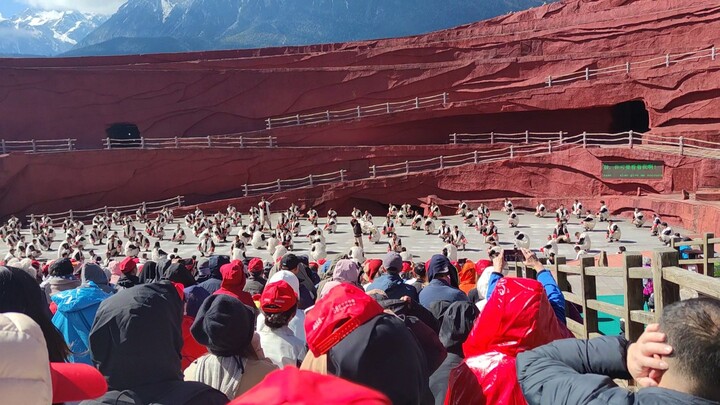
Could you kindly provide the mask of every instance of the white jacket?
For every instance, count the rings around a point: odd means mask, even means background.
[[[305,357],[307,351],[304,342],[295,336],[291,330],[286,326],[273,330],[263,323],[258,326],[258,333],[260,337],[261,346],[267,359],[271,360],[274,364],[281,368],[287,366],[298,367]]]
[[[52,382],[50,372],[48,353],[44,336],[39,326],[30,318],[24,314],[12,313],[0,314],[0,369],[0,401],[5,404],[21,404],[28,405],[41,404],[46,405],[52,403]]]

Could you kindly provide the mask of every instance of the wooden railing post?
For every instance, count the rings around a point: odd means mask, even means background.
[[[559,143],[562,144],[563,140],[563,131],[559,131]]]
[[[452,133],[454,134],[451,134],[452,143],[455,144],[457,144],[457,133]]]
[[[714,244],[709,243],[709,239],[713,239],[715,237],[713,233],[706,233],[703,237],[703,275],[714,276],[714,264],[710,261],[714,256]]]
[[[547,83],[547,87],[552,87],[552,76],[548,76],[546,83]]]
[[[112,145],[111,139],[112,138],[108,137],[106,139],[106,149],[110,150]]]
[[[361,106],[357,106],[357,118],[361,118]]]
[[[633,135],[634,133],[631,129],[628,133],[629,137],[629,148],[633,149]]]
[[[37,149],[36,148],[36,143],[35,139],[31,139],[32,152],[35,153]]]
[[[244,192],[244,196],[247,197],[248,195],[248,184],[244,184],[243,186]]]
[[[182,198],[181,196],[177,196],[177,206],[180,207],[182,206]]]
[[[679,149],[679,154],[682,155],[684,154],[684,139],[681,135],[679,138],[679,145],[678,143]]]
[[[282,190],[281,181],[280,179],[277,179],[276,184],[277,182],[277,191],[280,192]]]
[[[311,173],[308,177],[309,181],[309,186],[312,187],[313,187],[313,177]]]
[[[586,148],[587,146],[587,133],[585,130],[582,134],[582,138],[583,148]]]
[[[631,64],[628,60],[628,62],[626,62],[626,73],[629,74],[631,69]]]
[[[662,270],[665,267],[678,267],[679,255],[677,251],[672,249],[661,249],[653,252],[652,267],[653,275],[654,293],[655,311],[656,315],[655,319],[658,320],[663,311],[664,306],[680,300],[679,285],[664,280]]]
[[[328,123],[331,119],[331,115],[329,110],[326,110],[326,121],[328,121]]]
[[[642,334],[644,329],[643,324],[631,321],[632,311],[643,310],[644,301],[643,294],[643,283],[642,279],[636,279],[630,278],[630,268],[637,267],[642,267],[642,254],[637,252],[629,253],[624,253],[623,270],[623,285],[625,293],[624,307],[625,331],[626,339],[632,342],[636,341],[638,337]]]
[[[67,141],[68,151],[72,151],[73,150],[72,139],[68,139]]]
[[[526,130],[525,133],[525,140],[526,138],[525,143],[528,144],[529,144],[529,130]]]
[[[665,66],[668,67],[670,66],[670,54],[668,54],[670,53],[666,54],[665,62]]]
[[[552,141],[549,140],[548,143],[548,153],[552,153]]]
[[[239,147],[242,148],[244,147],[243,140],[243,136],[241,136],[243,135],[239,136]]]
[[[510,157],[511,159],[514,158],[514,152],[513,145],[510,145],[509,149],[510,153]]]
[[[212,146],[212,140],[211,136],[207,136],[207,142],[208,148],[211,148]]]
[[[272,148],[273,146],[273,138],[272,136],[268,136],[269,147]]]
[[[590,71],[589,67],[586,67],[585,72],[585,79],[586,81],[590,79]]]
[[[494,144],[494,132],[491,132],[490,135],[490,144]]]
[[[712,46],[711,51],[711,59],[713,62],[716,58],[716,47],[714,46]]]
[[[376,165],[373,165],[370,167],[371,171],[371,178],[375,178],[376,176]]]
[[[140,138],[141,142],[141,149],[144,149],[145,147],[145,138],[143,137]]]
[[[473,154],[474,164],[478,164],[478,151],[476,150],[472,152],[474,153]]]
[[[419,99],[417,96],[415,99],[415,109],[419,109],[420,108],[420,104]]]
[[[345,170],[343,169],[341,169],[340,172],[340,182],[344,182],[345,180],[345,178],[344,174]]]
[[[6,143],[5,139],[1,139],[0,142],[0,148],[2,152],[2,154],[6,154],[7,153],[6,148]]]
[[[391,107],[389,102],[387,102],[386,105],[386,113],[389,114],[391,113]]]
[[[296,117],[296,125],[300,125],[301,124],[300,115],[301,114],[297,114]]]
[[[406,175],[409,174],[409,161],[405,161],[405,173]]]
[[[272,129],[272,122],[271,118],[268,118],[266,121],[266,125],[267,129]]]
[[[72,220],[74,220],[73,211],[71,210],[69,210],[69,218]]]
[[[586,275],[586,267],[592,267],[595,263],[595,259],[591,256],[583,256],[580,260],[581,292],[580,290],[582,302],[583,312],[584,334],[583,338],[588,339],[590,335],[598,332],[598,318],[597,311],[588,307],[586,302],[589,300],[594,300],[597,298],[596,281],[595,276]]]
[[[440,156],[439,157],[439,163],[440,169],[443,169],[444,167],[444,159],[442,155]]]
[[[448,93],[444,92],[442,95],[443,101],[443,105],[446,105],[447,103]]]

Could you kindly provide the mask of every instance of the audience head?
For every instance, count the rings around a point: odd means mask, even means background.
[[[398,274],[402,269],[402,263],[403,261],[399,253],[395,252],[388,252],[382,260],[382,267],[386,273],[391,273]]]
[[[290,321],[296,313],[298,301],[298,297],[293,288],[284,280],[279,281],[267,284],[260,298],[260,308],[265,315],[265,324],[272,329],[277,329],[288,325]]]
[[[443,255],[436,254],[430,259],[427,271],[429,280],[446,278],[449,279],[451,273],[451,269],[452,265],[447,257]]]
[[[255,316],[252,310],[236,298],[226,295],[212,295],[203,302],[191,327],[191,333],[197,342],[207,347],[210,353],[222,357],[241,356],[249,352],[254,332]]]
[[[7,313],[11,312],[25,314],[38,324],[43,333],[50,361],[57,362],[65,362],[70,352],[63,336],[51,322],[51,316],[44,293],[40,288],[35,279],[22,270],[14,268],[0,267],[0,313]]]
[[[293,274],[297,274],[299,270],[298,269],[300,262],[299,258],[295,254],[287,253],[282,257],[280,265],[280,270],[287,270],[293,273]]]
[[[670,366],[659,386],[664,386],[665,379],[672,379],[673,388],[697,396],[716,401],[720,401],[720,387],[717,382],[717,377],[720,373],[720,301],[710,298],[698,298],[676,302],[664,308],[660,320],[660,330],[667,335],[667,342],[673,349],[672,354],[662,359]]]
[[[63,258],[56,260],[50,265],[49,270],[49,276],[64,277],[72,276],[74,271],[73,265],[70,259],[66,258]]]

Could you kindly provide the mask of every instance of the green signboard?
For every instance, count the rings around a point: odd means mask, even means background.
[[[602,178],[607,179],[663,179],[663,173],[664,163],[659,161],[647,162],[649,161],[629,161],[625,162],[603,162],[602,173]]]

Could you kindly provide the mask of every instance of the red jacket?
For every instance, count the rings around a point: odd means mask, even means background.
[[[516,376],[515,358],[518,353],[532,349],[558,339],[571,337],[570,331],[559,323],[542,285],[535,280],[516,278],[503,278],[499,282],[463,346],[465,361],[451,371],[445,404],[486,404],[525,405],[526,402]]]
[[[190,332],[190,328],[194,321],[192,317],[185,315],[181,325],[183,341],[183,346],[181,351],[182,359],[181,363],[182,367],[183,371],[195,360],[208,352],[207,348],[197,342]]]
[[[235,297],[245,304],[255,309],[255,304],[251,295],[243,290],[246,283],[246,279],[244,271],[243,264],[240,260],[235,260],[222,266],[220,270],[222,277],[221,288],[217,290],[214,294],[223,294]]]

